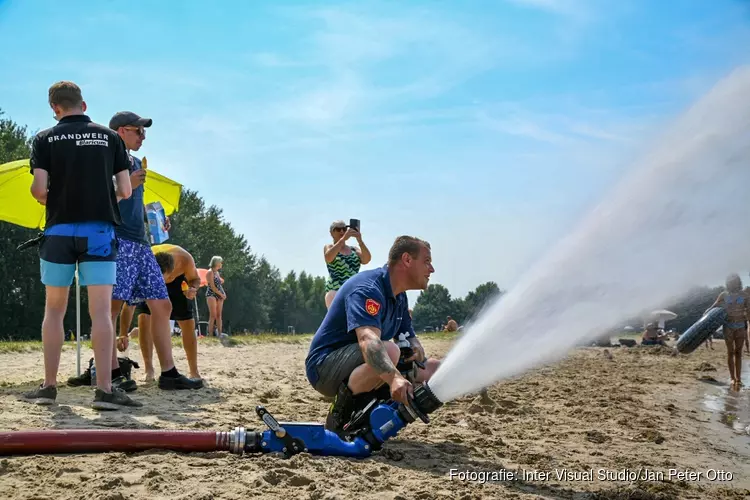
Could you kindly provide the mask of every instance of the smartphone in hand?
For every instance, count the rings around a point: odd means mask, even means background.
[[[358,233],[360,230],[360,220],[358,219],[350,219],[349,226],[351,228],[357,231]]]

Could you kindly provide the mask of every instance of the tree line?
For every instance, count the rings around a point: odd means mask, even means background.
[[[226,221],[220,208],[206,203],[195,190],[183,189],[179,209],[171,218],[172,226],[168,243],[179,245],[192,253],[198,267],[207,268],[212,256],[219,255],[224,259],[223,275],[228,298],[224,313],[224,330],[236,333],[244,331],[285,333],[292,329],[297,333],[310,333],[315,331],[325,315],[325,277],[292,271],[284,275],[264,257],[254,254],[247,240]],[[44,287],[39,279],[39,259],[36,247],[21,251],[15,250],[19,244],[36,236],[39,232],[0,221],[0,317],[3,327],[0,331],[0,339],[39,339],[44,311]],[[414,305],[415,325],[418,329],[443,326],[446,315],[451,315],[461,323],[477,311],[485,300],[498,291],[495,283],[478,287],[464,299],[450,300],[447,306],[441,299],[451,296],[442,285],[432,285]],[[32,137],[28,130],[2,115],[0,110],[0,164],[29,157]],[[75,286],[71,288],[64,329],[75,330]],[[83,334],[90,331],[86,288],[81,288],[81,326]],[[202,322],[209,318],[203,287],[198,296],[198,313]]]
[[[224,218],[221,209],[213,205],[207,206],[197,192],[183,188],[179,211],[171,217],[172,225],[169,242],[183,247],[193,255],[198,267],[207,267],[212,255],[221,255],[224,260],[223,275],[228,298],[224,313],[224,331],[276,332],[285,333],[291,328],[297,333],[310,333],[316,330],[326,313],[324,298],[325,278],[304,272],[290,272],[284,275],[264,257],[255,255],[244,236],[236,232]],[[39,339],[44,309],[44,288],[39,279],[39,258],[35,247],[21,251],[15,250],[19,244],[36,236],[39,232],[0,221],[0,317],[3,327],[0,331],[0,338]],[[442,329],[449,315],[461,325],[470,322],[489,304],[504,293],[495,282],[488,281],[462,297],[452,297],[445,285],[433,284],[421,293],[413,308],[413,324],[417,331]],[[722,289],[703,287],[689,291],[679,303],[663,306],[678,314],[678,318],[667,324],[682,332],[698,319]],[[0,112],[0,164],[29,157],[31,136],[27,129],[7,118]],[[75,329],[75,288],[71,286],[71,293],[65,321],[66,331]],[[89,332],[86,290],[81,289],[82,332]],[[198,311],[202,321],[209,319],[204,295],[204,288],[198,295]],[[628,324],[639,326],[643,320],[634,317]]]

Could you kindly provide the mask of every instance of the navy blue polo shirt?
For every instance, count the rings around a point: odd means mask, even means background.
[[[145,214],[144,197],[144,183],[137,188],[133,189],[131,197],[120,201],[119,206],[122,221],[120,225],[116,227],[116,235],[120,238],[150,245],[150,241],[147,237],[146,228],[144,221]],[[141,160],[129,154],[130,158],[130,174],[142,168]]]
[[[409,339],[415,335],[408,309],[408,300],[405,291],[394,296],[391,286],[388,268],[386,266],[376,269],[363,271],[348,279],[338,291],[322,323],[313,338],[305,364],[307,377],[313,386],[317,383],[317,373],[315,369],[329,353],[350,344],[358,344],[355,328],[366,326],[378,328],[381,333],[380,337],[384,342],[393,339],[398,333],[407,332]]]

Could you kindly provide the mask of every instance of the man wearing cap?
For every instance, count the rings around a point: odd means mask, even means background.
[[[152,125],[152,120],[128,111],[115,113],[108,125],[123,139],[130,158],[130,178],[133,196],[118,203],[123,223],[115,229],[118,243],[117,270],[117,282],[113,290],[112,313],[113,325],[125,302],[132,305],[145,300],[151,313],[151,323],[153,340],[161,368],[161,374],[158,381],[159,388],[168,390],[183,389],[200,389],[203,385],[202,380],[192,380],[179,373],[176,369],[172,353],[170,325],[170,317],[172,309],[167,289],[161,270],[151,249],[144,222],[145,213],[144,200],[144,185],[148,173],[142,167],[141,160],[129,153],[139,150],[145,138],[145,129]],[[117,364],[117,349],[113,348],[113,362]]]

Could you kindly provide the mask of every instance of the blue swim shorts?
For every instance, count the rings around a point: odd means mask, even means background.
[[[92,222],[58,224],[45,229],[39,248],[41,281],[45,286],[69,287],[74,279],[76,266],[78,264],[80,286],[114,285],[116,281],[117,244],[113,223],[94,221]]]
[[[125,301],[131,306],[147,300],[169,299],[167,288],[161,271],[154,254],[149,245],[122,238],[117,238],[118,244],[117,267],[117,279],[113,291],[113,299]]]

